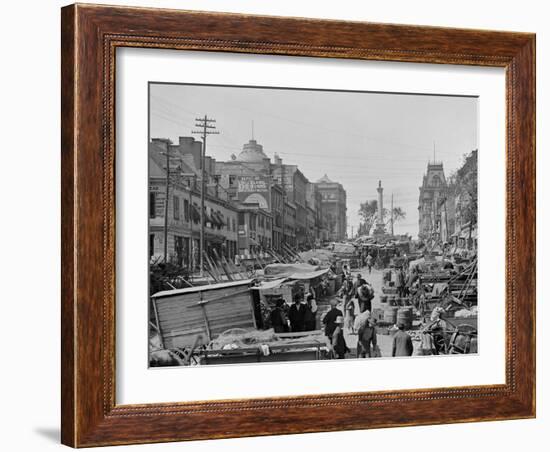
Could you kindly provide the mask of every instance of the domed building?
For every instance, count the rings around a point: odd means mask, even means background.
[[[249,142],[243,145],[243,150],[239,154],[236,160],[238,161],[252,163],[263,163],[265,158],[269,160],[269,157],[264,153],[262,145],[258,144],[256,140],[252,139]]]

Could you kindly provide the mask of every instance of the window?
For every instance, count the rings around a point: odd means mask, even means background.
[[[243,212],[239,212],[238,215],[238,224],[240,225],[244,225],[245,223],[245,217]]]
[[[232,229],[234,233],[236,230],[236,223],[234,218],[232,218]]]
[[[156,218],[156,193],[154,192],[149,192],[149,218]]]
[[[173,217],[175,220],[179,220],[180,218],[180,206],[179,197],[174,195],[173,198]]]
[[[189,202],[188,200],[184,200],[184,218],[187,223],[190,219]]]

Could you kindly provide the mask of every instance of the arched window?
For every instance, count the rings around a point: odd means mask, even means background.
[[[439,186],[442,184],[441,177],[440,179],[439,175],[434,175],[432,178],[432,186],[438,187]]]

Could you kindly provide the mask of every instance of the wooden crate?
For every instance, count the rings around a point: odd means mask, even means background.
[[[155,313],[155,319],[151,319],[157,324],[165,348],[177,348],[190,346],[194,343],[197,336],[201,337],[203,343],[208,342],[227,330],[234,328],[256,328],[252,295],[250,288],[250,280],[238,281],[160,292],[152,296]]]

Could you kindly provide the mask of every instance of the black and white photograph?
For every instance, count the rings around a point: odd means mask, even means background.
[[[478,353],[478,170],[479,136],[478,97],[438,94],[377,92],[149,82],[148,219],[149,281],[149,367],[257,364],[290,361],[427,357]]]

